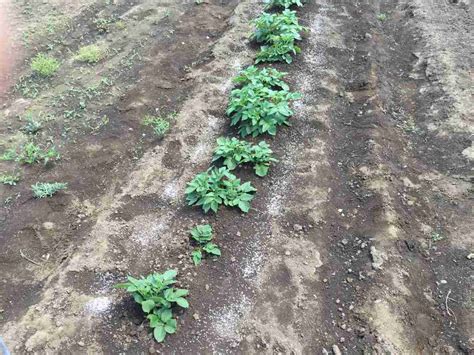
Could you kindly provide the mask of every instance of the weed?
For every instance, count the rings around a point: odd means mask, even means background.
[[[7,185],[13,186],[17,184],[18,183],[20,179],[20,175],[18,174],[0,174],[0,183]]]
[[[272,135],[276,135],[277,127],[284,124],[289,125],[288,119],[293,113],[289,106],[289,101],[301,98],[301,94],[289,92],[288,90],[274,90],[261,84],[256,85],[247,85],[240,89],[235,89],[231,92],[230,101],[228,106],[227,113],[231,119],[231,126],[238,125],[241,136],[244,137],[250,135],[254,137],[266,133]]]
[[[125,21],[121,20],[120,20],[115,23],[115,26],[117,30],[122,30],[126,29],[127,26]]]
[[[287,9],[294,5],[299,6],[303,6],[303,4],[301,0],[265,0],[267,10],[269,8],[278,7]]]
[[[223,163],[230,171],[241,165],[246,163],[250,163],[254,164],[254,168],[257,175],[262,177],[267,175],[271,162],[277,162],[277,160],[272,157],[272,151],[266,142],[262,141],[257,145],[253,145],[245,141],[242,141],[235,138],[219,138],[217,141],[217,147],[214,152],[213,162],[223,158]]]
[[[40,92],[41,86],[39,83],[35,82],[32,76],[28,76],[30,77],[21,77],[18,82],[15,86],[15,91],[20,92],[23,97],[30,98],[36,98]]]
[[[57,151],[54,146],[47,149],[43,149],[31,141],[20,148],[19,154],[15,148],[11,148],[6,151],[0,158],[0,160],[11,161],[15,160],[15,161],[26,164],[30,164],[37,163],[43,161],[45,166],[49,161],[54,160],[60,160],[60,155]]]
[[[141,305],[143,312],[147,314],[147,318],[153,331],[154,338],[159,342],[163,342],[168,334],[172,334],[176,332],[177,326],[177,321],[173,317],[173,309],[176,304],[183,308],[188,308],[189,304],[185,297],[189,294],[189,290],[174,288],[172,285],[176,283],[175,279],[177,274],[176,270],[168,270],[162,274],[155,273],[139,279],[128,276],[128,282],[116,285],[115,288],[121,288],[132,294],[135,301]]]
[[[51,197],[59,191],[64,190],[68,187],[66,183],[52,182],[54,183],[39,183],[39,182],[31,186],[33,193],[34,197],[38,198],[42,198]]]
[[[273,88],[277,88],[285,90],[289,90],[288,86],[282,79],[288,74],[277,70],[272,68],[268,68],[260,69],[255,66],[249,66],[244,70],[239,73],[232,81],[237,84],[242,86],[249,85],[262,85],[266,87]]]
[[[95,24],[97,31],[101,33],[105,33],[109,32],[113,23],[116,22],[116,18],[114,17],[109,17],[107,18],[97,18],[93,20],[94,25]]]
[[[387,17],[388,16],[384,13],[381,13],[377,15],[377,19],[382,22],[386,21]]]
[[[34,57],[30,65],[32,70],[36,73],[42,77],[50,77],[60,68],[60,63],[54,58],[48,56],[42,53],[38,53],[36,57]]]
[[[26,123],[22,128],[21,130],[26,133],[32,135],[36,134],[42,127],[42,123],[34,119],[32,112],[28,112],[25,117]]]
[[[232,207],[237,206],[242,211],[246,213],[250,210],[250,202],[254,197],[253,193],[257,190],[248,182],[243,183],[225,167],[213,168],[209,169],[205,172],[198,174],[192,181],[187,184],[186,192],[188,205],[196,205],[201,206],[206,213],[210,210],[217,212],[221,204]]]
[[[146,126],[150,126],[152,127],[155,134],[160,137],[164,135],[169,129],[170,124],[169,124],[168,120],[165,119],[161,117],[158,117],[150,115],[146,115],[143,120],[143,124]]]
[[[0,160],[7,161],[14,161],[17,155],[16,153],[16,149],[14,148],[9,148],[4,152],[0,158]]]
[[[202,261],[203,256],[203,252],[209,255],[214,256],[220,256],[221,252],[218,246],[211,242],[213,235],[213,231],[211,225],[205,224],[207,225],[199,225],[195,227],[190,231],[191,237],[199,246],[195,249],[194,249],[191,255],[195,265],[200,265]]]
[[[289,63],[293,62],[291,54],[298,54],[300,49],[295,42],[302,39],[300,33],[306,29],[299,24],[296,12],[287,9],[280,13],[272,14],[264,13],[254,21],[256,31],[251,35],[251,39],[261,43],[267,44],[263,46],[257,56],[256,63],[263,62],[285,61]]]
[[[103,59],[106,55],[106,51],[101,47],[97,45],[89,45],[80,48],[75,58],[77,61],[84,62],[91,64],[97,63],[98,62]]]
[[[431,235],[431,239],[433,242],[437,242],[445,239],[445,237],[439,233],[437,232],[432,232]]]
[[[42,161],[44,165],[47,165],[49,161],[54,161],[60,159],[60,155],[54,146],[47,149],[44,149],[32,142],[29,142],[21,148],[20,152],[15,158],[15,160],[21,163],[26,164],[31,164],[38,163]]]

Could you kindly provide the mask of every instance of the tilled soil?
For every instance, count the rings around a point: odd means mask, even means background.
[[[310,1],[298,13],[308,30],[301,44],[302,52],[291,65],[274,65],[287,73],[290,87],[304,96],[295,103],[291,127],[280,129],[275,139],[266,138],[279,160],[264,179],[256,178],[250,170],[237,171],[240,178],[251,181],[258,191],[248,216],[226,208],[214,216],[185,205],[184,186],[195,174],[208,169],[217,136],[234,135],[225,112],[232,77],[253,60],[255,47],[248,40],[252,21],[264,6],[253,1],[156,2],[140,1],[85,2],[70,9],[70,22],[55,53],[67,62],[62,75],[51,80],[37,98],[26,98],[12,90],[0,113],[2,147],[21,140],[17,116],[28,109],[47,110],[57,119],[47,121],[44,135],[57,141],[64,159],[52,166],[23,168],[22,180],[16,187],[2,187],[0,251],[0,334],[14,353],[257,353],[318,354],[322,353],[467,354],[474,351],[471,282],[473,263],[472,144],[472,7],[467,1],[431,2],[418,0],[382,2]],[[161,345],[153,340],[141,311],[126,294],[111,287],[129,274],[141,275],[176,267],[181,286],[190,289],[190,308],[178,315],[179,330]],[[116,47],[115,56],[86,73],[84,77],[107,75],[114,83],[90,103],[87,110],[72,123],[61,117],[58,106],[50,106],[51,93],[60,93],[70,75],[78,74],[77,66],[67,61],[67,48],[76,49],[84,42],[103,41]],[[223,255],[196,268],[191,263],[188,229],[200,222],[212,224]],[[155,111],[175,114],[170,131],[163,139],[153,139],[140,123],[144,114]],[[69,181],[69,189],[48,200],[34,200],[28,187],[39,179]],[[96,14],[123,19],[128,32],[95,33],[92,17]],[[73,98],[66,98],[65,106],[77,105]],[[54,5],[43,3],[38,14]],[[36,46],[46,46],[40,37]],[[12,167],[2,162],[2,170]]]

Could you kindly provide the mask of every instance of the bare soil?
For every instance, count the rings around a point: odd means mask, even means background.
[[[266,137],[279,160],[265,179],[257,178],[248,169],[236,173],[259,189],[248,216],[226,208],[215,215],[204,215],[200,209],[186,206],[183,189],[193,176],[209,167],[216,138],[234,134],[225,112],[232,77],[254,59],[255,47],[248,41],[252,21],[263,9],[262,3],[248,0],[208,0],[198,5],[194,1],[120,0],[42,1],[24,0],[12,2],[8,41],[23,44],[8,63],[11,84],[0,105],[0,151],[17,146],[31,138],[22,130],[28,112],[43,123],[35,142],[54,142],[63,158],[54,164],[27,166],[0,160],[0,171],[22,173],[18,186],[0,186],[0,335],[13,353],[114,353],[337,354],[474,354],[472,285],[473,255],[473,165],[472,44],[473,16],[470,1],[309,1],[298,13],[308,31],[301,42],[302,52],[291,65],[274,65],[287,73],[292,89],[303,93],[303,99],[295,103],[291,127],[281,129],[275,138]],[[128,296],[112,287],[129,275],[141,275],[176,267],[181,286],[189,288],[191,308],[178,314],[178,332],[161,345],[154,342],[140,310]],[[199,222],[212,223],[223,257],[196,267],[191,263],[188,230]],[[39,51],[46,51],[62,61],[59,73],[50,79],[39,79],[31,73],[28,62]],[[72,58],[81,46],[95,42],[107,49],[107,57],[95,65],[80,64]],[[38,181],[65,181],[69,188],[49,199],[34,199],[29,186]],[[158,139],[141,122],[146,113],[172,117],[170,132]]]

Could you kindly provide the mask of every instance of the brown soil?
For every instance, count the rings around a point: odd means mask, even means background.
[[[22,130],[28,111],[40,119],[44,126],[35,138],[38,142],[54,141],[63,159],[48,165],[22,166],[0,160],[1,171],[22,171],[19,185],[1,187],[0,238],[0,335],[14,353],[232,353],[318,354],[322,353],[465,354],[474,352],[471,284],[473,241],[472,195],[473,127],[471,46],[472,8],[468,1],[428,2],[417,0],[385,2],[308,2],[299,15],[309,30],[302,43],[302,52],[291,65],[274,66],[287,72],[292,89],[304,95],[296,105],[291,127],[280,130],[274,139],[267,138],[279,161],[262,180],[245,168],[236,173],[244,180],[249,180],[259,189],[248,216],[226,208],[213,216],[185,205],[184,187],[193,176],[209,167],[216,137],[234,134],[224,113],[233,75],[252,62],[255,52],[248,40],[252,21],[263,8],[256,1],[210,0],[198,5],[191,1],[25,1],[16,2],[18,38],[26,38],[24,50],[29,59],[40,49],[60,58],[63,66],[54,78],[38,80],[25,63],[1,108],[0,146],[6,150],[30,139]],[[112,288],[129,274],[141,275],[176,267],[181,286],[189,288],[191,308],[178,314],[179,331],[161,344],[154,342],[140,310],[126,294]],[[223,256],[195,268],[189,258],[188,229],[200,222],[212,223]],[[141,122],[145,113],[175,114],[169,133],[157,140]],[[108,48],[107,57],[96,65],[82,65],[71,59],[78,48],[93,42]],[[50,199],[33,199],[29,186],[38,181],[68,181],[69,188]]]

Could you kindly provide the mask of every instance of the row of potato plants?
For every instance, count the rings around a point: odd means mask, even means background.
[[[272,163],[278,162],[268,144],[263,140],[256,144],[233,137],[219,137],[212,159],[213,164],[209,169],[196,175],[187,185],[185,192],[188,205],[200,206],[206,214],[210,211],[217,213],[222,205],[239,208],[243,213],[249,213],[257,189],[249,182],[243,182],[231,171],[246,165],[252,166],[257,176],[262,177],[266,176]],[[291,101],[300,99],[301,95],[291,91],[288,85],[283,79],[288,74],[269,67],[260,68],[254,64],[240,72],[233,80],[236,87],[231,91],[227,111],[231,126],[235,126],[242,138],[250,136],[254,138],[265,134],[275,136],[280,125],[290,126],[289,118],[293,115],[290,105]],[[265,10],[269,10],[273,13],[263,12],[254,22],[255,31],[251,36],[251,40],[262,44],[256,56],[255,64],[263,63],[282,62],[291,63],[294,55],[299,53],[300,49],[296,44],[305,28],[299,25],[296,11],[289,10],[293,6],[304,6],[300,0],[266,0]],[[155,273],[139,279],[129,277],[127,283],[116,285],[131,293],[147,315],[155,339],[159,342],[163,342],[168,334],[174,334],[178,326],[173,314],[176,305],[186,309],[189,305],[185,298],[188,294],[188,290],[173,287],[177,273],[174,269],[161,274]],[[195,265],[199,265],[205,256],[220,256],[221,252],[218,246],[212,242],[214,232],[209,224],[195,226],[189,233],[195,248],[190,255]]]

